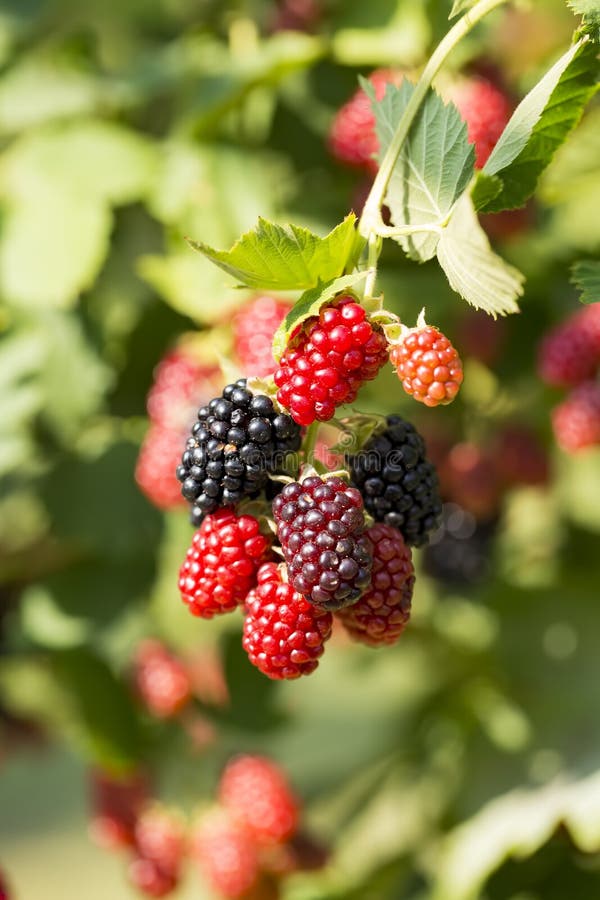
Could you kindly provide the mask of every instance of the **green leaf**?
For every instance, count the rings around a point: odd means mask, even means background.
[[[335,278],[355,266],[362,247],[355,229],[356,216],[352,212],[324,239],[305,228],[293,225],[281,226],[260,218],[255,229],[241,236],[229,251],[218,251],[201,242],[189,241],[191,246],[208,257],[211,261],[245,285],[254,289],[302,290],[314,287],[320,282]]]
[[[597,50],[587,41],[580,41],[567,51],[517,107],[482,171],[484,176],[495,176],[501,180],[502,188],[492,199],[476,194],[477,208],[488,213],[522,206],[535,190],[539,176],[549,163],[555,152],[579,120],[587,103],[595,92],[598,73]]]
[[[473,306],[495,316],[518,312],[517,298],[523,294],[523,277],[520,272],[509,265],[493,252],[485,234],[479,224],[469,196],[465,194],[458,203],[447,227],[443,230],[437,249],[438,260],[447,277],[451,287]]]
[[[84,746],[96,763],[114,770],[125,769],[136,765],[141,758],[143,744],[138,716],[130,694],[105,661],[88,648],[74,648],[54,653],[52,661],[53,671],[59,683],[68,693],[78,715],[80,735]]]
[[[600,261],[586,260],[575,263],[572,268],[572,282],[578,287],[581,292],[580,301],[585,304],[600,302]]]
[[[600,4],[599,0],[567,0],[567,4],[575,14],[582,15],[583,19],[582,24],[583,30],[589,34],[596,43],[600,42]]]
[[[335,279],[325,284],[321,284],[303,293],[291,309],[275,333],[273,341],[273,355],[276,360],[280,359],[286,347],[292,332],[304,321],[309,317],[318,315],[322,306],[342,291],[354,286],[365,278],[366,272],[356,272],[349,275]]]
[[[395,165],[390,181],[385,202],[390,209],[393,224],[398,227],[411,225],[442,224],[452,210],[453,205],[466,188],[472,176],[474,164],[474,149],[467,139],[467,128],[453,104],[445,105],[440,96],[431,90],[415,120]],[[373,87],[365,82],[363,86],[371,98],[376,119],[376,128],[379,144],[379,161],[383,158],[392,140],[399,122],[414,91],[414,85],[405,79],[399,87],[388,86],[382,102],[376,102]],[[433,258],[439,236],[435,233],[417,233],[409,237],[395,238],[411,258],[423,261]]]

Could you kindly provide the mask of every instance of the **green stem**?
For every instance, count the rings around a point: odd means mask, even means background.
[[[304,462],[310,464],[311,464],[320,423],[315,420],[307,429],[305,438],[302,447],[304,454]]]
[[[504,0],[479,0],[450,30],[442,40],[429,60],[411,96],[382,162],[364,207],[359,224],[359,232],[368,239],[372,233],[384,233],[380,230],[385,228],[381,218],[381,209],[394,166],[414,120],[438,71],[454,48],[483,17],[506,1]]]

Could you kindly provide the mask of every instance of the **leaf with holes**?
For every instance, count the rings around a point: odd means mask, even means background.
[[[397,227],[410,226],[441,225],[449,215],[455,202],[468,186],[474,167],[474,149],[467,139],[467,128],[453,104],[445,105],[442,99],[431,89],[413,124],[393,169],[385,202],[389,207],[393,224]],[[379,143],[379,161],[383,158],[392,140],[399,122],[414,91],[414,85],[405,79],[400,87],[388,86],[383,100],[376,103],[372,86],[363,81],[363,86],[372,99],[376,120],[376,130]],[[432,258],[435,254],[439,233],[433,230],[396,238],[410,258],[422,261]]]
[[[341,292],[356,285],[365,278],[367,272],[356,272],[349,275],[338,278],[327,283],[321,284],[303,293],[291,309],[275,333],[273,341],[273,355],[276,360],[280,359],[286,349],[290,336],[301,323],[310,317],[318,315],[322,306]]]
[[[579,120],[587,103],[595,92],[598,73],[597,51],[589,41],[582,40],[570,48],[547,73],[517,107],[482,171],[482,175],[475,184],[473,195],[476,209],[487,212],[497,212],[522,206],[535,190],[539,176],[550,162],[555,152]],[[499,181],[501,185],[500,191],[496,189]],[[489,181],[493,177],[494,189]]]
[[[265,290],[305,290],[337,277],[354,267],[362,249],[362,242],[355,228],[356,216],[351,213],[323,239],[309,230],[292,224],[281,226],[260,218],[256,227],[240,237],[229,251],[216,250],[201,242],[189,241],[192,247],[202,253],[218,266],[248,287]]]
[[[447,277],[451,287],[473,306],[495,316],[518,312],[517,298],[523,293],[523,277],[519,271],[506,263],[492,251],[486,236],[479,224],[470,198],[467,193],[458,203],[448,225],[441,235],[437,249],[438,260]]]
[[[584,260],[574,264],[572,268],[572,281],[581,292],[580,301],[585,304],[600,302],[600,262],[593,260]]]

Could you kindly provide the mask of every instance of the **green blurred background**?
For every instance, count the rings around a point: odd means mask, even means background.
[[[592,900],[600,896],[600,719],[599,618],[600,454],[596,448],[570,459],[555,448],[548,417],[560,394],[543,387],[534,374],[536,345],[543,332],[578,306],[568,267],[600,248],[600,108],[592,108],[543,176],[526,229],[500,242],[500,251],[528,277],[521,314],[504,323],[502,351],[490,365],[465,352],[466,380],[459,400],[448,410],[416,410],[390,373],[361,395],[361,410],[403,413],[429,432],[485,444],[508,421],[527,421],[545,445],[552,473],[549,485],[508,490],[502,497],[485,579],[476,585],[452,586],[419,570],[411,626],[396,647],[376,652],[336,639],[311,679],[275,685],[252,670],[239,647],[240,620],[233,615],[213,624],[190,619],[177,596],[177,571],[192,533],[183,509],[160,513],[140,493],[133,474],[147,423],[145,405],[154,367],[180,334],[215,327],[227,346],[227,316],[248,297],[184,244],[185,234],[225,248],[260,215],[311,226],[323,234],[354,206],[361,179],[329,158],[325,137],[335,111],[355,90],[357,75],[383,65],[419,67],[446,29],[450,3],[439,0],[323,0],[307,31],[281,29],[281,9],[271,0],[54,0],[5,0],[0,6],[0,864],[21,900],[129,898],[121,862],[88,841],[87,768],[92,764],[122,772],[142,761],[154,769],[158,795],[189,810],[211,798],[221,764],[233,750],[261,750],[283,763],[305,801],[308,824],[333,850],[324,872],[289,879],[285,900],[469,900]],[[225,709],[199,699],[196,709],[213,736],[195,744],[183,726],[151,722],[137,704],[127,681],[132,651],[146,635],[157,635],[179,653],[217,652],[224,665],[231,699]],[[496,12],[459,47],[450,65],[499,71],[513,97],[522,96],[567,46],[576,22],[562,0],[544,0]],[[459,344],[466,310],[434,263],[413,265],[393,246],[383,251],[381,282],[388,306],[411,322],[421,307]],[[180,896],[208,896],[193,871]]]

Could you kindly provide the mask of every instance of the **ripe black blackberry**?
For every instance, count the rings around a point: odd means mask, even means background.
[[[280,468],[285,453],[298,450],[301,442],[301,428],[287,415],[278,413],[269,397],[262,394],[254,394],[247,388],[245,378],[225,387],[221,395],[199,409],[198,420],[194,425],[176,474],[182,484],[181,493],[192,505],[191,521],[197,527],[206,515],[223,506],[233,506],[246,497],[256,497],[268,481],[268,474],[275,472]]]
[[[497,529],[498,517],[478,522],[473,515],[455,503],[444,503],[441,526],[431,535],[430,542],[424,553],[423,562],[425,572],[446,585],[463,588],[472,587],[484,581],[489,573],[493,548],[493,542]]]
[[[287,484],[272,505],[278,534],[289,572],[289,579],[294,589],[315,605],[328,610],[337,610],[355,603],[370,584],[372,561],[372,546],[364,533],[365,521],[363,504],[360,492],[338,477],[323,479],[318,476],[310,476],[303,481]]]
[[[395,415],[387,417],[387,429],[371,439],[359,454],[348,458],[352,481],[361,492],[366,510],[377,520],[393,527],[400,531],[406,543],[412,546],[420,546],[427,542],[428,534],[436,528],[440,519],[442,507],[436,470],[426,457],[424,441],[412,424]]]

